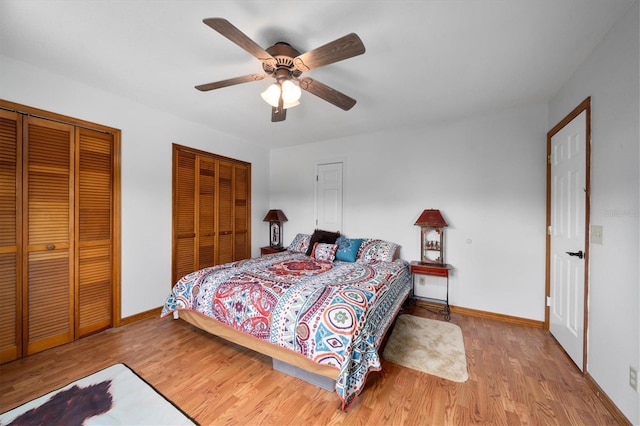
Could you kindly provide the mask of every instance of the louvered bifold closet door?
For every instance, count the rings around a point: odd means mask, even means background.
[[[23,274],[23,295],[26,317],[26,325],[23,334],[26,340],[25,354],[30,354],[71,341],[74,337],[73,241],[74,169],[73,153],[74,147],[74,127],[65,124],[28,117],[26,121],[24,152],[24,195],[23,209],[25,220],[23,226],[24,259]]]
[[[249,208],[249,183],[250,179],[248,167],[240,165],[235,165],[234,168],[234,260],[242,260],[250,257],[249,248],[249,225],[250,223],[248,214]]]
[[[172,284],[176,283],[181,277],[196,270],[196,187],[196,156],[191,153],[175,150],[174,158],[173,219],[173,262]]]
[[[76,339],[111,327],[113,323],[112,312],[112,244],[113,226],[112,207],[113,169],[112,165],[113,153],[113,135],[88,129],[78,128],[77,133],[77,173],[76,194],[77,198],[76,209],[76,246],[77,250],[76,291]]]
[[[21,211],[20,205],[21,191],[22,120],[20,115],[0,109],[0,295],[0,360],[1,364],[15,359],[21,356],[21,342],[22,338],[21,323],[22,314],[21,297],[21,251],[20,247]]]
[[[234,256],[233,252],[234,246],[234,222],[233,175],[234,164],[219,160],[218,165],[218,229],[217,233],[218,237],[218,264],[228,263],[234,260]]]
[[[215,161],[211,159],[203,157],[198,157],[198,167],[199,171],[197,184],[198,190],[198,211],[197,215],[198,219],[196,225],[198,229],[198,264],[197,269],[213,266],[216,264],[215,259],[215,217],[216,203],[215,190],[216,184]]]

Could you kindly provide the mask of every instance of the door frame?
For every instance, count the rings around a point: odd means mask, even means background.
[[[547,182],[546,195],[546,254],[545,277],[545,302],[550,298],[551,244],[551,236],[549,231],[551,224],[551,167],[551,141],[553,136],[584,111],[586,112],[586,138],[585,143],[586,155],[585,186],[586,184],[585,205],[584,279],[584,295],[583,342],[582,373],[587,374],[588,342],[588,311],[589,289],[589,257],[590,250],[589,246],[590,234],[590,167],[591,145],[591,97],[587,97],[547,133],[547,163],[546,178]],[[545,303],[545,311],[544,330],[550,330],[550,309],[549,304]]]
[[[340,214],[341,226],[340,232],[343,234],[345,227],[344,201],[346,198],[346,187],[345,183],[346,179],[346,157],[340,157],[315,161],[313,170],[314,176],[314,214],[313,225],[316,230],[318,226],[318,219],[319,215],[318,212],[319,207],[318,198],[318,182],[319,168],[324,165],[335,164],[341,164],[342,168],[341,188],[342,206]]]

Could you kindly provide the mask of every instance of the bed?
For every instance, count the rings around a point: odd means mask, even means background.
[[[314,234],[298,234],[285,251],[199,270],[183,277],[174,286],[162,310],[161,317],[178,317],[203,330],[271,357],[275,366],[290,368],[328,381],[340,398],[342,409],[346,410],[363,389],[368,373],[381,370],[379,350],[387,333],[412,289],[408,263],[397,257],[399,246],[393,243],[374,239],[351,239],[341,236],[327,239]]]

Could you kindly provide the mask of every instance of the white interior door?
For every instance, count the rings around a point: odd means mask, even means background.
[[[342,231],[343,173],[343,162],[318,164],[316,172],[316,228],[329,231]]]
[[[584,110],[551,137],[551,200],[550,253],[550,292],[549,323],[550,331],[579,368],[583,370],[584,365],[585,311],[585,264],[586,238],[585,234],[587,190],[587,111]]]

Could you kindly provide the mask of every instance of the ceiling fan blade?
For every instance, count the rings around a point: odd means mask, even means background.
[[[340,61],[365,53],[365,48],[360,38],[354,32],[347,35],[308,52],[302,54],[294,58],[294,66],[302,72],[306,71]]]
[[[312,94],[317,96],[330,103],[346,111],[351,109],[356,104],[356,100],[316,80],[309,78],[304,78],[299,80],[299,84],[300,88]]]
[[[268,76],[265,74],[252,74],[248,75],[215,82],[195,86],[195,88],[201,91],[208,91],[221,88],[239,84],[254,81],[258,81],[263,79]]]
[[[236,27],[224,18],[207,18],[202,21],[210,27],[236,44],[261,61],[274,67],[276,66],[276,59]]]

